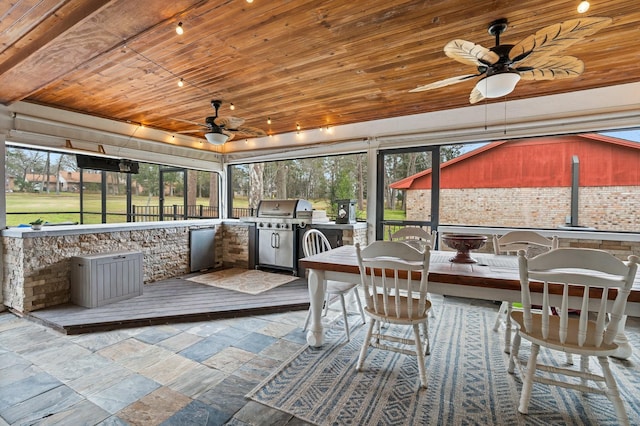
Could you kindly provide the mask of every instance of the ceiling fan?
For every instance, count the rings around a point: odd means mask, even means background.
[[[489,24],[488,33],[495,37],[495,46],[489,49],[469,41],[455,39],[445,45],[444,50],[446,55],[457,61],[477,68],[477,73],[452,77],[414,88],[409,92],[418,92],[435,89],[466,81],[472,78],[482,76],[471,92],[469,100],[473,104],[486,98],[494,98],[504,96],[513,91],[519,80],[551,80],[578,77],[584,70],[584,63],[578,58],[571,56],[557,56],[560,51],[605,27],[613,21],[609,17],[589,17],[566,21],[543,28],[514,45],[500,43],[500,36],[507,28],[507,19],[499,19]]]
[[[219,108],[222,104],[222,100],[212,100],[211,104],[215,111],[215,116],[208,116],[205,120],[205,124],[184,120],[180,121],[187,121],[203,127],[209,130],[205,133],[205,137],[209,143],[216,145],[221,145],[235,138],[252,138],[266,136],[266,131],[255,127],[243,126],[245,119],[236,117],[218,117]],[[205,131],[202,129],[196,130],[189,130],[178,132],[181,133],[191,133]]]

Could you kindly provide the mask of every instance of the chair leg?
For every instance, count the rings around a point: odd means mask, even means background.
[[[428,333],[428,322],[424,322],[426,323],[420,323],[423,338],[424,354],[426,355],[430,355],[430,341]]]
[[[521,342],[521,337],[517,331],[514,337],[510,355],[509,358],[508,373],[513,375],[515,368],[515,364],[518,360],[519,350]]]
[[[608,390],[607,397],[612,401],[616,415],[620,424],[623,425],[629,425],[629,420],[622,400],[620,396],[616,381],[611,372],[609,365],[608,358],[606,357],[597,357],[599,363],[601,367],[604,379]]]
[[[365,358],[366,358],[367,352],[372,335],[373,329],[377,321],[371,317],[370,321],[366,336],[363,342],[359,356],[356,368],[357,371],[362,371],[363,366]]]
[[[512,307],[512,303],[508,302],[502,302],[506,305],[505,322],[505,337],[504,352],[509,354],[511,349],[511,340],[512,324],[511,317]]]
[[[340,300],[342,309],[344,324],[345,331],[347,339],[347,341],[350,341],[350,334],[349,327],[348,316],[346,308],[346,304],[344,294],[341,293],[339,296],[340,296]]]
[[[378,335],[376,338],[376,343],[380,343],[380,340],[379,335],[381,334],[381,328],[382,328],[384,324],[383,321],[376,321],[375,333]]]
[[[520,400],[519,403],[518,411],[523,414],[527,414],[529,405],[534,378],[536,370],[537,360],[539,352],[539,345],[535,344],[532,344],[530,357],[527,364],[526,372],[523,378],[522,377],[523,382]]]
[[[422,344],[421,337],[420,324],[413,324],[414,337],[415,341],[415,351],[416,353],[418,366],[421,385],[422,389],[427,387],[427,381],[425,367],[425,363]]]
[[[507,311],[506,310],[506,305],[508,302],[503,301],[500,306],[496,318],[493,329],[493,331],[498,331],[499,328],[502,321],[503,312]]]
[[[581,355],[580,360],[580,372],[584,374],[588,372],[590,368],[589,365],[589,356],[585,355]],[[588,385],[588,380],[583,376],[581,376],[581,383],[584,387]]]
[[[366,320],[363,308],[361,302],[359,293],[357,287],[353,287],[355,288],[353,290],[357,306],[361,316],[363,325],[364,324],[366,324]]]
[[[573,361],[573,357],[571,353],[566,353],[566,364],[569,365],[573,365],[574,363]]]

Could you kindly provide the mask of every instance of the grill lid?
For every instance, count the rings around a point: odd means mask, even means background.
[[[291,199],[287,200],[261,200],[258,206],[257,213],[257,217],[266,218],[295,218],[299,217],[301,212],[303,212],[312,212],[312,207],[309,201],[301,199]],[[301,215],[305,217],[304,213]]]

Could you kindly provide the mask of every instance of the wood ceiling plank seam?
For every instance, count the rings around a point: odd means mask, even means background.
[[[96,14],[101,11],[103,7],[107,6],[108,8],[110,0],[99,0],[101,1],[94,0],[90,0],[86,3],[93,6],[96,10]],[[95,14],[87,15],[85,19],[77,21],[77,23],[84,23],[85,20],[95,16]],[[93,41],[93,39],[98,37],[87,36],[85,40],[89,40]],[[48,51],[46,57],[49,58],[52,52]],[[49,84],[56,79],[50,79]],[[132,2],[125,2],[125,4],[132,4]],[[51,32],[50,30],[48,36],[51,37]],[[75,29],[73,29],[69,32],[75,32]],[[114,46],[118,47],[118,43]],[[79,2],[75,2],[76,5]],[[32,93],[36,90],[34,90],[30,93]],[[47,85],[45,83],[45,88]],[[106,32],[109,33],[109,31]],[[110,47],[113,48],[113,46]],[[39,65],[42,66],[42,64]]]
[[[65,3],[65,0],[39,0],[31,2],[19,1],[14,3],[6,2],[0,3],[0,8],[4,5],[8,9],[4,11],[0,10],[0,52],[0,63],[6,51],[15,48],[16,43],[21,40],[29,33],[35,34],[37,32],[46,33],[49,26],[44,24],[45,21],[50,21],[51,15]],[[15,19],[11,19],[12,15],[18,17]],[[35,19],[28,19],[33,16]]]
[[[50,63],[59,45],[58,37],[64,34],[71,37],[74,32],[74,25],[87,20],[94,14],[99,12],[109,0],[96,0],[81,3],[79,7],[70,10],[66,16],[60,9],[57,13],[63,15],[63,19],[56,19],[56,23],[49,27],[46,34],[34,34],[36,37],[20,48],[10,59],[3,61],[0,65],[0,81],[9,79],[12,83],[10,93],[3,93],[0,85],[0,102],[6,104],[22,99],[37,90],[34,85],[41,87],[45,86],[65,73],[65,69],[51,66],[45,68],[44,63]],[[19,64],[37,70],[37,73],[25,73],[14,68]],[[46,70],[50,75],[44,75]],[[40,75],[40,78],[35,78],[35,75]]]

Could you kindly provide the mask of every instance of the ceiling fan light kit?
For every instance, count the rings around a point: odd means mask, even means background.
[[[490,75],[479,80],[475,87],[480,92],[484,98],[495,98],[505,96],[513,91],[516,85],[521,79],[520,74],[516,72],[511,72],[507,71]]]
[[[207,132],[209,133],[205,133],[205,137],[208,142],[214,145],[221,145],[225,143],[228,139],[229,138],[225,133]]]

